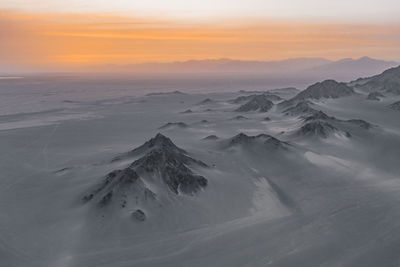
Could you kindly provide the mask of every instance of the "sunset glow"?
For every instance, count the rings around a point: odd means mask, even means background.
[[[0,15],[0,54],[3,65],[33,67],[41,69],[55,68],[61,70],[76,68],[86,69],[91,67],[112,64],[120,65],[147,62],[183,61],[192,59],[227,58],[250,60],[274,60],[299,57],[322,57],[332,59],[351,57],[369,56],[386,59],[398,59],[400,54],[400,23],[393,22],[379,23],[340,23],[296,22],[280,19],[237,19],[229,18],[213,19],[202,21],[168,17],[140,16],[99,13],[33,13],[10,11],[2,11]]]

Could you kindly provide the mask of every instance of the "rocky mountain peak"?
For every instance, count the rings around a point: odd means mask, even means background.
[[[83,201],[87,202],[93,199],[98,199],[99,206],[106,206],[114,200],[114,202],[122,203],[120,207],[124,207],[130,203],[129,199],[134,199],[136,204],[139,200],[142,204],[151,199],[156,199],[156,194],[148,188],[145,181],[151,177],[160,177],[153,182],[157,188],[168,188],[172,193],[177,194],[181,193],[189,195],[192,195],[207,185],[207,179],[200,175],[195,174],[189,167],[195,165],[202,167],[208,167],[205,163],[188,156],[186,151],[178,147],[167,137],[159,133],[153,138],[127,154],[133,155],[141,155],[141,157],[130,164],[127,168],[110,172],[99,186],[83,197]]]

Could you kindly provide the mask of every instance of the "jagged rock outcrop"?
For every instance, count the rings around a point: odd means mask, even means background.
[[[159,129],[164,129],[179,128],[183,128],[181,129],[189,127],[186,123],[182,122],[169,122],[165,124],[158,128]]]
[[[392,110],[400,111],[400,101],[398,101],[394,103],[393,102],[390,106],[389,104],[389,108],[394,109]]]
[[[370,92],[366,98],[367,100],[380,101],[380,98],[385,96],[379,92],[371,92],[371,94]]]
[[[234,111],[241,112],[257,111],[260,112],[268,112],[273,106],[274,105],[272,101],[268,100],[268,98],[264,95],[259,95],[254,97],[250,100],[244,104],[242,105],[237,109]]]
[[[189,114],[194,112],[190,109],[187,109],[187,110],[180,112],[183,114]]]
[[[207,179],[200,175],[194,173],[189,166],[208,167],[205,163],[199,160],[194,159],[188,155],[186,151],[178,147],[168,138],[161,134],[157,134],[156,136],[137,148],[113,160],[125,159],[134,156],[140,157],[127,167],[121,170],[115,170],[109,173],[101,184],[82,198],[86,202],[94,200],[102,207],[113,203],[118,204],[123,208],[128,205],[133,206],[139,206],[143,205],[150,200],[156,200],[157,196],[146,184],[146,179],[153,179],[152,183],[161,188],[167,188],[169,192],[175,194],[184,193],[182,194],[193,195],[207,185]],[[160,177],[155,180],[154,177]]]

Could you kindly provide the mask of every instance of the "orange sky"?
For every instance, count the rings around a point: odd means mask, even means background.
[[[4,11],[0,15],[0,52],[1,64],[43,69],[57,69],[61,70],[108,64],[127,64],[152,61],[179,61],[191,59],[220,58],[259,60],[274,60],[298,57],[323,57],[331,59],[366,56],[396,60],[400,59],[400,24],[328,24],[306,23],[287,23],[283,21],[268,21],[264,20],[252,21],[229,20],[221,21],[193,22],[189,23],[172,19],[148,17],[142,18],[100,14],[32,14]]]

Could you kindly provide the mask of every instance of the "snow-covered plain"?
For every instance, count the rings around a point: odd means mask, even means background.
[[[350,136],[333,133],[326,138],[298,135],[297,130],[305,123],[302,116],[284,115],[277,105],[266,113],[234,111],[241,105],[232,102],[236,97],[251,94],[239,90],[262,90],[261,86],[243,82],[237,88],[229,81],[196,82],[194,87],[189,80],[175,88],[174,83],[137,83],[129,81],[102,83],[95,79],[31,77],[0,81],[0,234],[0,266],[223,266],[400,266],[400,112],[388,108],[389,104],[400,100],[400,96],[388,96],[379,101],[368,101],[364,92],[337,99],[315,99],[313,108],[342,120],[335,125]],[[100,183],[109,172],[126,167],[137,158],[112,161],[117,156],[132,150],[155,136],[159,132],[168,137],[179,147],[186,150],[190,156],[207,164],[207,168],[193,167],[194,171],[209,180],[207,186],[193,195],[166,193],[168,189],[159,186],[156,179],[147,179],[145,185],[159,196],[158,202],[143,207],[146,213],[146,221],[134,221],[131,216],[132,209],[113,206],[104,208],[82,201],[82,197]],[[232,139],[239,133],[255,136],[266,133],[282,142],[263,143],[270,137]],[[374,126],[368,130],[342,121],[361,118]],[[159,128],[169,122],[183,122],[186,126]],[[212,134],[219,138],[203,139]],[[282,98],[290,97],[284,92]]]

